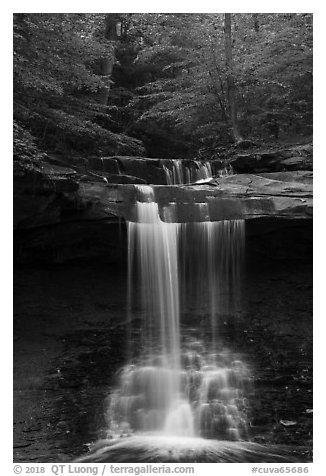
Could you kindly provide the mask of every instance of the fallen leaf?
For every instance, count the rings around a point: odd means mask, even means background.
[[[297,422],[289,420],[280,420],[280,423],[284,426],[293,426],[297,424]]]

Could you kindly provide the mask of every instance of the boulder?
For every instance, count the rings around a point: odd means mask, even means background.
[[[14,228],[35,227],[60,222],[62,214],[71,201],[77,199],[78,181],[78,174],[72,169],[66,167],[62,167],[42,162],[36,165],[17,163],[14,164],[14,185],[13,189],[14,207]],[[76,203],[77,208],[80,206]]]
[[[235,172],[240,173],[249,173],[272,172],[284,171],[303,170],[307,170],[311,171],[313,168],[313,148],[312,144],[307,144],[305,145],[299,145],[277,150],[259,150],[243,153],[235,153],[230,160],[230,162]]]
[[[59,263],[76,259],[98,259],[109,262],[123,261],[125,255],[124,251],[123,236],[121,232],[121,220],[107,211],[96,193],[91,193],[98,183],[100,190],[105,190],[107,184],[101,176],[87,175],[82,175],[72,168],[55,165],[43,162],[37,163],[24,163],[14,162],[14,256],[15,262],[24,263]],[[90,193],[86,194],[81,193],[86,183],[93,184],[93,188],[89,185]]]

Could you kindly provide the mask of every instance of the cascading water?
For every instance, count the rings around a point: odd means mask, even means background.
[[[158,204],[154,201],[151,187],[138,187],[143,192],[146,202],[137,202],[137,223],[128,223],[129,251],[129,302],[132,298],[131,293],[133,266],[137,267],[143,315],[142,340],[146,357],[140,365],[127,367],[122,371],[120,393],[113,397],[109,412],[110,416],[118,416],[118,421],[113,421],[113,430],[119,427],[119,423],[135,431],[145,431],[156,430],[169,432],[171,419],[173,419],[174,433],[180,435],[193,434],[192,414],[189,402],[182,397],[181,376],[180,327],[178,255],[178,238],[180,225],[172,223],[166,224],[159,219]]]
[[[184,165],[184,161],[179,159],[171,159],[170,163],[170,167],[165,165],[163,166],[166,176],[166,180],[168,185],[187,184],[199,182],[208,180],[212,178],[212,172],[210,163],[207,161],[195,161],[187,162],[187,165]]]
[[[136,203],[137,222],[128,222],[128,306],[130,318],[130,338],[135,332],[131,318],[134,307],[140,307],[142,313],[141,336],[137,351],[130,350],[131,363],[121,370],[119,387],[110,397],[107,411],[108,431],[110,437],[150,432],[179,437],[199,437],[229,440],[238,440],[247,438],[247,414],[248,406],[244,393],[249,381],[248,369],[241,361],[223,349],[218,341],[216,322],[219,316],[230,311],[229,295],[235,303],[240,296],[239,287],[241,262],[243,253],[244,221],[187,224],[167,223],[161,221],[153,190],[150,186],[137,186],[143,201]],[[193,313],[195,306],[207,307],[212,337],[210,346],[195,337],[183,336],[180,327],[180,302],[183,314],[188,310]]]
[[[212,353],[217,346],[217,326],[224,316],[235,316],[241,302],[241,273],[243,266],[244,255],[245,225],[244,219],[229,221],[192,223],[182,224],[181,242],[182,256],[182,308],[188,310],[188,314],[197,313],[201,310],[209,314],[211,319]],[[207,205],[203,213],[207,217],[208,209]]]
[[[203,222],[182,224],[174,223],[171,213],[171,224],[160,220],[160,212],[152,187],[137,185],[136,221],[128,223],[128,340],[129,344],[128,363],[119,373],[119,384],[106,400],[106,426],[104,438],[90,445],[90,452],[76,461],[81,462],[250,462],[279,462],[286,463],[299,461],[288,447],[272,446],[249,441],[249,403],[246,397],[250,394],[250,371],[241,358],[224,347],[224,342],[238,327],[236,321],[241,300],[241,272],[244,253],[245,222],[241,220],[209,222],[209,203],[193,204],[199,208],[199,215]]]

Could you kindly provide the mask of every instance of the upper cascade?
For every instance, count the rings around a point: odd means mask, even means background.
[[[190,163],[194,166],[184,165],[183,160],[179,159],[171,159],[169,166],[163,165],[166,176],[167,185],[187,184],[199,182],[208,180],[213,178],[212,173],[211,164],[207,161],[201,161],[195,160]]]

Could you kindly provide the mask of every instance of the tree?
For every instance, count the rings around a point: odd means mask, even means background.
[[[114,63],[114,40],[105,37],[105,16],[101,14],[14,14],[14,119],[20,127],[27,128],[37,140],[39,146],[52,151],[64,153],[70,150],[115,153],[122,150],[128,153],[143,153],[141,143],[135,139],[119,134],[114,134],[104,126],[108,111],[103,96],[103,90],[106,95],[110,84],[110,70],[98,70],[97,64]]]
[[[232,48],[231,21],[231,13],[225,13],[225,53],[227,73],[226,79],[227,85],[228,109],[229,109],[230,123],[233,137],[235,142],[240,142],[242,139],[238,126],[237,115],[237,110],[235,90],[234,75],[233,69]]]
[[[14,37],[15,119],[20,127],[26,127],[36,138],[39,146],[60,151],[75,150],[100,154],[123,153],[143,156],[142,140],[149,156],[175,157],[203,155],[211,156],[219,146],[227,146],[243,137],[255,140],[282,140],[286,137],[311,134],[312,123],[312,14],[231,14],[137,14],[16,14],[14,21]]]

